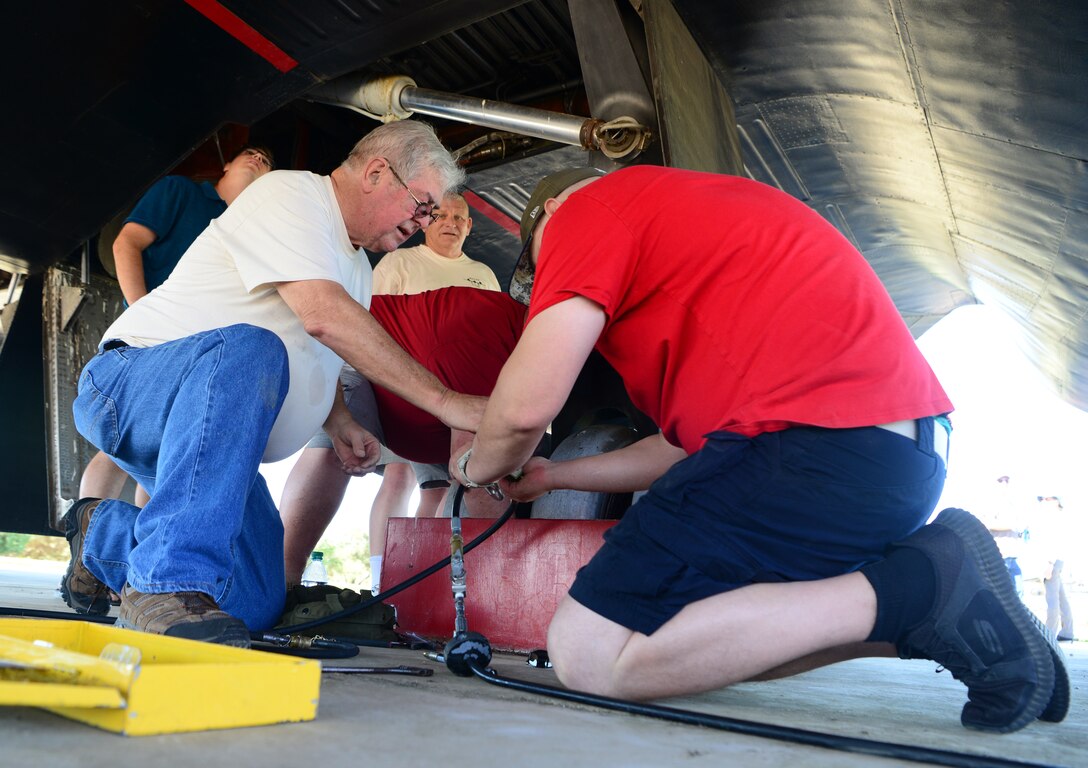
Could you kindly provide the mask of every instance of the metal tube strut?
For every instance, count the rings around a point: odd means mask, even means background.
[[[607,122],[601,120],[479,98],[419,88],[414,81],[403,75],[362,80],[355,78],[342,79],[319,87],[310,92],[311,99],[348,108],[383,122],[405,118],[415,113],[452,120],[580,147],[586,150],[598,150],[611,158],[634,157],[648,145],[652,137],[652,131],[632,118],[623,117]]]

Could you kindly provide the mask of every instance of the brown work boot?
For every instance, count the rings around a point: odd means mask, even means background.
[[[79,613],[93,615],[100,615],[108,613],[111,604],[110,591],[107,586],[97,579],[82,563],[82,553],[84,540],[91,517],[102,499],[87,497],[76,501],[63,518],[65,529],[65,536],[69,543],[71,559],[60,586],[61,593],[65,603]]]
[[[220,610],[214,599],[202,592],[183,592],[150,594],[138,592],[126,583],[122,591],[120,611],[116,626],[150,633],[246,648],[250,647],[249,631],[242,621]]]

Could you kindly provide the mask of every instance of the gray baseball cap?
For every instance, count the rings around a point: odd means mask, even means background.
[[[603,176],[605,172],[592,167],[582,167],[562,170],[546,177],[537,184],[523,212],[520,223],[520,235],[523,247],[510,282],[510,296],[528,307],[530,299],[535,271],[529,255],[533,232],[540,218],[547,200],[556,197],[569,187],[586,179]]]

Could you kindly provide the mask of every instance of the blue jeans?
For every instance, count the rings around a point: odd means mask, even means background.
[[[74,411],[77,429],[143,486],[152,497],[143,510],[119,500],[104,500],[96,509],[83,546],[83,564],[117,593],[126,583],[141,593],[196,591],[212,596],[221,608],[257,631],[275,625],[284,605],[283,530],[277,510],[258,469],[271,430],[288,389],[289,372],[285,347],[274,333],[250,325],[234,325],[147,348],[125,347],[100,352],[82,371]]]

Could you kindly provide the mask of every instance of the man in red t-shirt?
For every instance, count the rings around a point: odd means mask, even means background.
[[[504,293],[467,287],[453,287],[411,295],[375,295],[369,311],[387,333],[412,357],[452,390],[480,396],[488,396],[502,367],[514,347],[524,323],[526,309]],[[285,565],[288,584],[297,583],[309,554],[338,510],[351,475],[345,473],[328,440],[320,434],[306,448],[287,479],[281,504],[281,515],[285,530]],[[383,388],[370,385],[351,369],[344,369],[345,397],[354,420],[376,435],[385,446],[406,460],[443,465],[466,448],[472,434],[451,429],[434,417]],[[466,516],[498,516],[502,507],[481,490],[465,494]],[[386,520],[371,517],[370,526],[370,551],[379,555],[384,549]]]
[[[944,485],[950,403],[872,268],[844,237],[810,208],[776,189],[742,178],[639,165],[603,176],[592,168],[563,171],[538,184],[522,219],[523,251],[510,292],[530,305],[525,332],[500,376],[471,449],[450,463],[455,479],[470,487],[499,480],[524,465],[523,479],[501,482],[508,495],[526,501],[554,488],[618,492],[650,489],[608,534],[600,551],[580,572],[550,624],[548,646],[560,680],[576,689],[642,699],[692,693],[758,677],[778,676],[862,654],[936,659],[969,687],[970,700],[961,715],[964,725],[985,730],[1014,731],[1038,717],[1061,720],[1069,704],[1060,661],[1014,594],[986,528],[963,510],[947,510],[926,526]],[[595,348],[617,369],[635,405],[658,424],[662,432],[611,453],[563,462],[529,459],[540,435],[562,406],[589,352]]]

